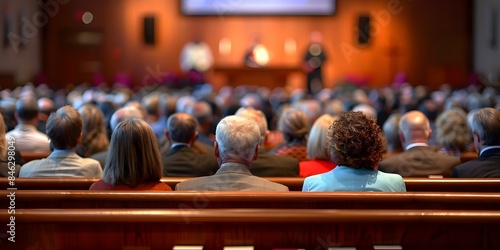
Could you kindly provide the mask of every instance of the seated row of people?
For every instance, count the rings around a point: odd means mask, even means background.
[[[285,138],[285,143],[266,153],[266,143],[269,137],[267,119],[262,111],[251,108],[241,108],[237,114],[246,114],[255,118],[261,133],[261,146],[259,152],[259,159],[249,168],[253,174],[259,176],[307,176],[331,170],[338,164],[325,153],[324,140],[325,136],[309,128],[310,120],[303,111],[292,108],[284,110],[278,122],[278,128]],[[443,157],[435,153],[429,146],[429,139],[433,133],[426,115],[418,111],[412,111],[405,114],[398,123],[397,135],[404,144],[404,152],[394,157],[385,158],[377,167],[384,171],[397,173],[405,177],[417,176],[470,177],[453,170],[460,162],[459,158],[453,157]],[[187,113],[178,112],[169,116],[165,129],[165,140],[159,144],[165,144],[168,151],[160,152],[163,157],[163,176],[197,176],[210,175],[216,172],[219,167],[213,154],[213,147],[196,139],[200,134],[200,120]],[[82,137],[76,147],[76,152],[81,156],[99,159],[101,167],[105,165],[108,143],[103,122],[102,114],[96,106],[91,104],[85,104],[78,109],[83,121]],[[35,98],[20,98],[16,109],[19,117],[24,117],[16,129],[10,132],[8,138],[15,138],[17,129],[21,131],[25,130],[31,132],[35,120],[29,120],[27,114],[33,114],[36,107]],[[147,120],[146,116],[138,108],[126,107],[125,113],[138,113],[134,114],[120,115],[122,110],[118,110],[113,117],[118,117],[110,122],[113,128],[124,118],[135,117]],[[192,112],[205,116],[207,108],[200,104],[189,106]],[[498,173],[494,170],[487,174],[477,175],[473,177],[496,177]],[[22,147],[22,139],[16,141],[16,149]],[[312,127],[319,126],[320,119],[315,119]],[[436,161],[441,162],[438,168],[435,164]],[[337,119],[331,116],[327,119]],[[463,114],[460,121],[463,123]],[[190,154],[184,153],[191,150]],[[45,143],[49,142],[46,138]]]

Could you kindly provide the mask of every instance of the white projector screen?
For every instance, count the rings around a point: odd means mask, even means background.
[[[333,15],[335,12],[335,0],[181,0],[180,4],[181,12],[185,15],[260,15]]]

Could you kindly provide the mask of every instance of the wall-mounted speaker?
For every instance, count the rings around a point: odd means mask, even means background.
[[[152,45],[155,44],[155,17],[151,16],[148,16],[144,18],[144,43],[148,45]]]
[[[370,16],[368,15],[362,15],[358,17],[358,43],[361,44],[368,44],[370,40],[370,28],[371,30],[370,23]]]

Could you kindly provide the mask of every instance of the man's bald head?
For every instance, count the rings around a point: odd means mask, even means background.
[[[411,111],[404,114],[401,118],[399,125],[400,135],[402,143],[404,147],[412,143],[428,143],[431,134],[430,123],[427,117],[422,112],[418,111]]]

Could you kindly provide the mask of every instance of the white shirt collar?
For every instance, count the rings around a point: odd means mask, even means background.
[[[189,147],[190,147],[190,145],[186,143],[178,142],[176,142],[172,144],[171,147],[171,148],[175,148],[174,147],[183,145]]]
[[[481,150],[479,155],[482,155],[484,151],[491,149],[499,149],[500,147],[500,146],[488,146],[486,147]]]
[[[406,150],[408,150],[414,147],[428,147],[430,146],[426,143],[412,143],[408,145],[405,149]]]

